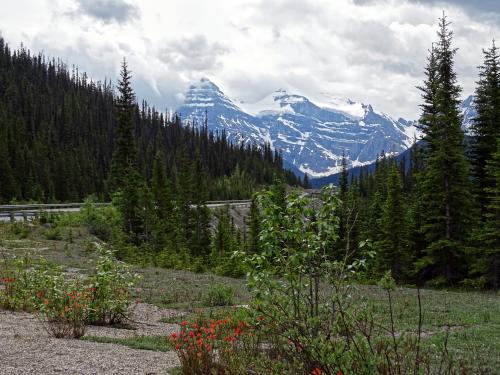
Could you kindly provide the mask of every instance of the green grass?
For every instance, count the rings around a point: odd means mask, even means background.
[[[172,345],[168,339],[168,337],[162,336],[136,336],[125,338],[104,337],[98,336],[85,336],[81,339],[88,341],[96,342],[101,343],[109,343],[116,344],[129,347],[134,349],[138,349],[156,351],[164,352],[169,351],[173,349]]]

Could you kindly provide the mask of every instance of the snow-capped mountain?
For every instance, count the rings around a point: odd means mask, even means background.
[[[407,149],[413,142],[418,132],[413,122],[402,119],[396,120],[385,114],[377,112],[371,106],[335,98],[324,105],[315,104],[306,97],[289,93],[285,90],[277,90],[258,102],[250,105],[243,103],[236,103],[230,99],[211,81],[205,79],[191,86],[185,95],[185,103],[177,110],[184,120],[203,124],[206,116],[209,129],[215,131],[225,130],[230,140],[237,142],[253,142],[258,143],[269,142],[273,148],[282,150],[285,161],[311,177],[326,176],[340,171],[342,155],[344,152],[351,167],[372,163],[382,151],[397,154]]]
[[[460,108],[462,115],[462,128],[466,134],[470,134],[473,119],[477,116],[477,111],[474,106],[474,102],[475,96],[471,95],[461,103]]]

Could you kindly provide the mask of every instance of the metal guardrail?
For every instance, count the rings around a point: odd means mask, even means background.
[[[84,203],[59,203],[55,204],[34,204],[12,205],[0,205],[0,212],[10,211],[14,210],[18,211],[29,210],[36,210],[38,211],[59,209],[66,208],[80,208],[86,204]],[[103,206],[110,205],[110,203],[95,203],[96,206]]]
[[[17,218],[23,218],[24,222],[31,218],[38,218],[42,212],[78,212],[86,203],[58,203],[56,204],[35,204],[13,205],[0,205],[0,220],[8,218],[13,222]],[[215,207],[225,205],[247,205],[251,203],[251,200],[229,200],[225,201],[207,201],[204,205]],[[112,203],[95,203],[95,206],[106,206]]]

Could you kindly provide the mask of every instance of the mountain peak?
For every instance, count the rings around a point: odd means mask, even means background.
[[[190,85],[189,90],[203,89],[207,90],[211,90],[217,92],[222,92],[219,87],[208,78],[204,77],[197,82]]]
[[[222,92],[218,86],[209,79],[204,77],[189,86],[189,88],[185,94],[185,100],[182,106],[184,113],[186,108],[205,108],[209,107],[222,106],[236,110],[240,109]]]

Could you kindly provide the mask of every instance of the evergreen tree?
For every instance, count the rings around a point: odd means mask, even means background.
[[[423,112],[420,120],[427,144],[426,155],[426,168],[422,183],[422,193],[423,205],[426,215],[422,230],[427,242],[426,257],[419,264],[420,268],[431,267],[435,276],[440,275],[449,283],[458,280],[463,273],[463,244],[469,230],[470,212],[470,203],[469,170],[465,152],[459,105],[460,101],[459,96],[461,90],[458,85],[453,61],[456,50],[452,48],[453,33],[449,29],[449,24],[444,16],[440,20],[440,28],[438,34],[438,42],[431,52],[426,73],[426,80],[422,89],[424,102],[422,106]]]
[[[260,253],[261,249],[260,242],[261,220],[261,216],[257,201],[254,196],[251,203],[249,215],[249,238],[248,251],[255,254]]]
[[[310,189],[311,187],[309,180],[308,174],[306,172],[304,176],[303,185],[304,189]]]
[[[131,76],[126,63],[124,59],[122,64],[121,77],[118,86],[119,95],[116,104],[117,118],[116,141],[111,166],[111,173],[110,180],[111,186],[115,191],[120,189],[123,193],[121,208],[125,231],[133,242],[138,242],[143,229],[142,215],[140,203],[140,195],[141,183],[137,163],[137,154],[134,134],[133,111],[135,107],[135,96],[131,87]]]
[[[284,210],[286,206],[286,185],[282,178],[278,177],[275,177],[273,185],[271,186],[271,190],[273,193],[273,197],[274,203],[284,211]]]
[[[16,185],[12,169],[9,160],[9,156],[7,144],[8,140],[3,130],[4,130],[3,124],[0,124],[0,190],[0,201],[7,201],[17,196]]]
[[[341,172],[339,180],[339,190],[340,198],[341,200],[345,200],[345,196],[347,192],[348,186],[348,176],[347,161],[345,156],[345,152],[343,151],[342,155],[341,164]]]
[[[348,234],[349,226],[348,222],[351,217],[347,200],[348,186],[348,178],[347,161],[343,150],[341,162],[341,171],[339,181],[339,192],[340,204],[338,209],[339,221],[339,232],[338,247],[342,250],[346,249],[349,245],[349,243],[346,243]]]
[[[487,200],[488,204],[485,208],[484,219],[478,238],[481,245],[481,254],[476,260],[476,264],[479,264],[481,273],[485,274],[490,285],[495,289],[500,289],[500,136],[497,140],[497,148],[496,152],[492,154],[492,158],[487,163],[485,169],[485,177],[489,180],[490,186],[486,188]]]
[[[211,214],[210,209],[203,205],[198,205],[196,208],[192,209],[192,224],[191,233],[188,242],[188,246],[193,256],[207,258],[210,253],[211,236],[210,231]]]
[[[387,196],[383,208],[380,224],[383,239],[377,243],[378,249],[378,260],[379,270],[383,273],[386,269],[390,269],[393,277],[398,283],[401,282],[406,272],[407,253],[406,228],[405,206],[404,203],[403,188],[399,171],[394,162],[392,162],[388,172],[387,185]]]
[[[118,83],[119,94],[116,104],[117,121],[116,126],[116,132],[115,149],[113,155],[111,166],[110,181],[110,191],[117,191],[130,182],[131,174],[137,173],[137,153],[134,134],[133,111],[135,107],[135,97],[131,85],[131,75],[124,59],[120,75],[122,77]]]
[[[496,142],[500,134],[500,57],[498,53],[498,49],[493,41],[492,47],[487,50],[483,50],[484,56],[484,64],[480,66],[479,79],[476,90],[475,105],[477,112],[477,117],[474,119],[472,127],[474,137],[473,148],[473,170],[477,188],[476,190],[482,214],[485,208],[489,203],[487,199],[488,195],[487,190],[494,186],[495,180],[487,180],[486,165],[491,158],[497,147]]]

